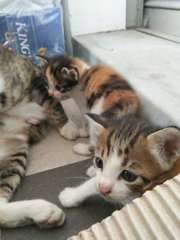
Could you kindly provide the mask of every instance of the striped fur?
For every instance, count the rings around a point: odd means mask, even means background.
[[[22,203],[22,208],[24,205],[24,212],[19,209],[21,209],[21,204],[10,204],[15,207],[11,216],[7,206],[1,206],[1,204],[8,202],[14,192],[17,188],[25,174],[29,155],[29,149],[31,145],[37,142],[47,134],[48,128],[52,125],[56,126],[60,132],[64,137],[71,138],[71,133],[66,134],[68,126],[68,119],[60,102],[48,94],[48,86],[46,77],[40,68],[36,67],[28,57],[18,55],[16,56],[0,44],[0,226],[5,226],[12,227],[32,223],[29,218],[33,219],[35,217],[30,215],[36,212],[35,201],[27,201],[26,203]],[[53,226],[58,226],[62,224],[64,220],[64,215],[62,211],[55,206],[47,202],[46,203],[42,202],[43,206],[42,211],[34,221],[40,225],[48,227]],[[32,212],[27,213],[25,206],[29,207],[29,209],[33,206]],[[38,223],[39,216],[45,222]],[[23,215],[17,215],[18,211],[21,211]],[[48,216],[52,219],[48,223]],[[43,215],[48,212],[48,208],[50,212],[46,215]],[[18,218],[16,219],[13,214]]]
[[[83,201],[91,195],[98,194],[109,201],[125,204],[142,195],[147,190],[149,190],[180,173],[180,130],[175,127],[160,128],[156,126],[152,126],[149,122],[141,117],[138,117],[133,114],[128,114],[124,116],[114,124],[108,125],[100,116],[92,114],[88,114],[91,119],[96,129],[97,139],[97,143],[95,148],[94,161],[94,168],[89,170],[91,174],[90,180],[75,188],[67,188],[60,193],[59,197],[61,204],[65,207],[73,207],[77,206]]]

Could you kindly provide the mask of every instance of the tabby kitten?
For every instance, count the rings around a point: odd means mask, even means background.
[[[110,125],[101,117],[97,115],[87,114],[96,131],[97,139],[93,163],[94,163],[95,171],[90,179],[79,186],[74,188],[66,188],[59,194],[59,200],[64,207],[75,207],[91,195],[98,194],[107,200],[124,204],[128,203],[135,198],[140,196],[147,190],[151,189],[155,186],[162,183],[180,173],[180,130],[174,127],[159,128],[153,126],[143,119],[132,114],[125,115],[115,124]]]
[[[64,111],[59,101],[48,95],[47,87],[47,83],[44,75],[39,68],[34,65],[30,59],[24,56],[14,56],[11,52],[0,45],[0,226],[6,226],[10,227],[22,225],[30,223],[33,221],[37,222],[39,225],[48,227],[62,224],[64,220],[64,215],[62,211],[54,205],[43,200],[38,200],[13,203],[7,203],[16,189],[25,173],[29,150],[29,145],[38,141],[45,135],[50,124],[54,125],[59,129],[60,134],[70,139],[74,138],[74,130],[69,127],[68,120]]]
[[[49,58],[41,56],[45,64],[45,71],[48,81],[48,86],[49,95],[58,98],[63,92],[71,91],[71,96],[74,98],[82,113],[81,119],[83,120],[82,127],[79,131],[79,135],[82,137],[88,136],[87,122],[84,116],[86,112],[94,113],[103,117],[107,123],[111,123],[120,119],[125,115],[129,113],[138,114],[140,107],[139,99],[129,83],[119,74],[113,69],[109,67],[101,65],[94,65],[90,67],[86,65],[83,61],[78,58],[65,56],[58,56]],[[90,142],[88,145],[80,143],[75,145],[73,149],[76,153],[84,155],[91,155],[96,143],[96,136],[94,127],[90,122],[89,127]]]
[[[62,225],[65,219],[63,211],[53,204],[41,199],[8,203],[14,192],[25,174],[29,155],[29,145],[28,140],[33,138],[32,126],[26,121],[29,119],[35,119],[41,121],[46,118],[43,107],[33,102],[28,102],[30,103],[21,104],[14,106],[8,113],[1,114],[0,125],[0,227],[14,227],[27,225],[32,223],[36,223],[41,227],[50,227]]]

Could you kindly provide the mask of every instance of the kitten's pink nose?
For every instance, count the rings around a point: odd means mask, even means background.
[[[98,186],[99,190],[102,195],[106,195],[110,193],[111,193],[112,189],[112,184],[104,183],[99,183]]]

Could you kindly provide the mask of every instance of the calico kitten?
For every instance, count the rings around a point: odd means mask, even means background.
[[[44,75],[40,69],[34,65],[30,59],[24,56],[15,56],[1,45],[0,46],[0,226],[6,226],[10,227],[28,224],[34,221],[38,224],[42,226],[48,227],[62,224],[64,220],[64,215],[61,209],[60,209],[54,205],[43,200],[8,203],[12,195],[16,189],[25,173],[26,169],[29,152],[29,148],[30,144],[37,142],[45,135],[50,124],[54,125],[59,129],[60,134],[68,138],[72,139],[74,134],[69,127],[68,120],[64,111],[59,101],[48,95],[47,87],[47,83]]]
[[[59,97],[63,93],[67,91],[71,91],[71,95],[77,103],[82,113],[81,119],[83,120],[82,128],[79,131],[80,136],[83,137],[88,136],[87,123],[84,116],[86,112],[95,113],[101,116],[109,123],[116,121],[126,114],[131,113],[138,114],[140,107],[140,103],[138,98],[132,87],[130,85],[124,78],[113,69],[107,66],[99,65],[88,66],[83,61],[78,58],[65,56],[60,56],[49,58],[43,56],[41,57],[45,64],[45,71],[48,81],[49,94],[55,97]],[[73,149],[76,153],[84,155],[91,155],[93,149],[96,144],[96,136],[94,127],[90,122],[89,127],[90,142],[88,145],[80,143],[75,145]]]
[[[125,204],[142,195],[147,190],[151,189],[155,186],[162,183],[180,173],[180,130],[174,127],[159,128],[150,124],[142,118],[134,116],[134,114],[128,114],[121,118],[116,124],[110,125],[101,117],[97,115],[88,114],[90,120],[96,130],[97,141],[93,163],[94,161],[95,172],[91,178],[80,186],[73,188],[66,188],[59,194],[59,200],[64,207],[75,207],[91,195],[98,194],[109,201],[119,202]]]

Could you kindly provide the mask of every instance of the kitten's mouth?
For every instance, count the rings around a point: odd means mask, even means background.
[[[119,195],[112,193],[112,192],[105,194],[100,193],[100,191],[98,190],[101,196],[106,200],[112,203],[118,202],[120,199]]]

